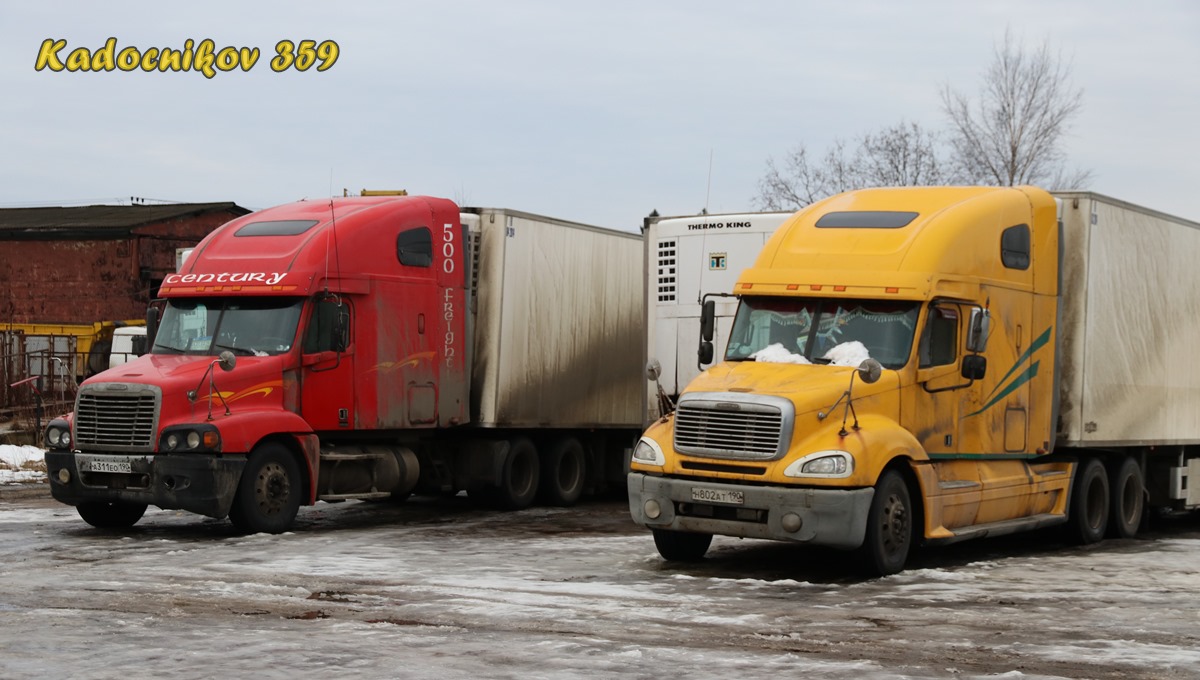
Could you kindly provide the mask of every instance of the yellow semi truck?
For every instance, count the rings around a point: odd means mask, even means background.
[[[702,558],[714,535],[782,540],[856,550],[866,571],[880,576],[901,571],[913,547],[1061,525],[1081,543],[1136,535],[1150,507],[1182,510],[1200,507],[1200,362],[1194,359],[1200,304],[1200,225],[1091,193],[1052,194],[1033,187],[873,188],[836,195],[799,212],[781,226],[731,292],[738,302],[723,359],[690,382],[670,411],[649,426],[633,452],[628,485],[633,520],[652,530],[659,553],[670,561]],[[712,363],[713,304],[709,298],[701,322],[700,364]]]
[[[76,382],[110,367],[114,331],[119,328],[144,327],[145,319],[134,319],[77,324],[71,323],[0,323],[0,344],[6,356],[24,361],[24,372],[53,379],[72,380]]]

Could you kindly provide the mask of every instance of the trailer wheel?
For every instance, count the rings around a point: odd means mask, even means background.
[[[582,496],[586,478],[586,464],[583,446],[575,437],[567,437],[555,443],[541,460],[541,473],[540,492],[546,504],[564,507],[573,506]]]
[[[147,508],[147,505],[116,501],[112,502],[97,501],[80,503],[76,508],[78,513],[83,520],[94,527],[105,529],[127,528],[132,526],[140,520]]]
[[[913,542],[913,511],[908,487],[900,473],[895,470],[887,470],[876,484],[867,520],[866,532],[863,543],[859,550],[860,563],[865,572],[873,576],[883,576],[897,573],[903,570]]]
[[[1070,507],[1069,527],[1071,540],[1080,544],[1090,544],[1100,541],[1106,533],[1109,516],[1109,502],[1110,498],[1108,476],[1104,466],[1098,459],[1088,459],[1080,463],[1072,488]]]
[[[238,530],[245,533],[281,533],[291,528],[299,507],[302,488],[299,469],[296,460],[286,448],[277,443],[268,443],[257,448],[250,455],[238,485],[229,516],[231,521]]]
[[[520,510],[532,505],[538,490],[540,471],[537,451],[532,441],[524,437],[519,437],[511,441],[508,455],[504,463],[499,487],[488,490],[484,497],[502,510]]]
[[[707,551],[713,538],[712,534],[683,532],[663,529],[652,529],[654,541],[659,554],[668,561],[689,562],[699,561]]]
[[[1134,538],[1140,527],[1144,510],[1144,481],[1140,465],[1134,457],[1126,455],[1111,478],[1110,501],[1109,535],[1118,538]]]

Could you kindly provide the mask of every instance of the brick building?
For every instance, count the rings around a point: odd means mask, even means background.
[[[191,247],[220,225],[251,212],[231,202],[214,203],[0,209],[0,323],[92,323],[98,321],[143,318],[147,304],[156,294],[163,277],[175,270],[177,248]]]

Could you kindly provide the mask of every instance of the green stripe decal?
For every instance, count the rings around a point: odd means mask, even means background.
[[[1024,460],[1035,459],[1045,454],[1025,454],[1003,453],[927,453],[928,457],[933,460]]]
[[[1045,346],[1049,341],[1051,334],[1052,327],[1048,327],[1014,363],[1008,371],[997,383],[987,398],[986,404],[982,408],[964,417],[970,417],[983,413],[1017,389],[1037,376],[1040,362],[1034,362],[1022,372],[1014,377],[1019,368],[1029,360],[1035,352]]]
[[[1040,362],[1034,362],[1026,371],[1021,374],[1003,390],[997,394],[979,410],[969,414],[967,417],[977,415],[987,410],[1005,397],[1037,375]]]
[[[1013,365],[988,396],[991,397],[1012,375],[1018,368],[1022,364],[1031,357],[1033,353],[1048,343],[1052,329],[1048,327],[1045,332],[1036,339],[1031,345],[1016,361]],[[1005,393],[1011,392],[1011,389],[1006,389]],[[989,401],[989,405],[995,401]]]

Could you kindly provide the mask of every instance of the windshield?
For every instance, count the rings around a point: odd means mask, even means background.
[[[290,350],[294,342],[303,303],[303,299],[289,298],[208,298],[204,299],[176,299],[168,301],[163,313],[152,350],[152,354],[182,354],[215,355],[226,349],[238,355],[263,356],[283,353]]]
[[[788,363],[832,363],[855,366],[869,356],[888,368],[900,368],[908,362],[919,311],[918,303],[903,301],[774,297],[743,297],[738,307],[725,358],[729,361],[755,360]]]

